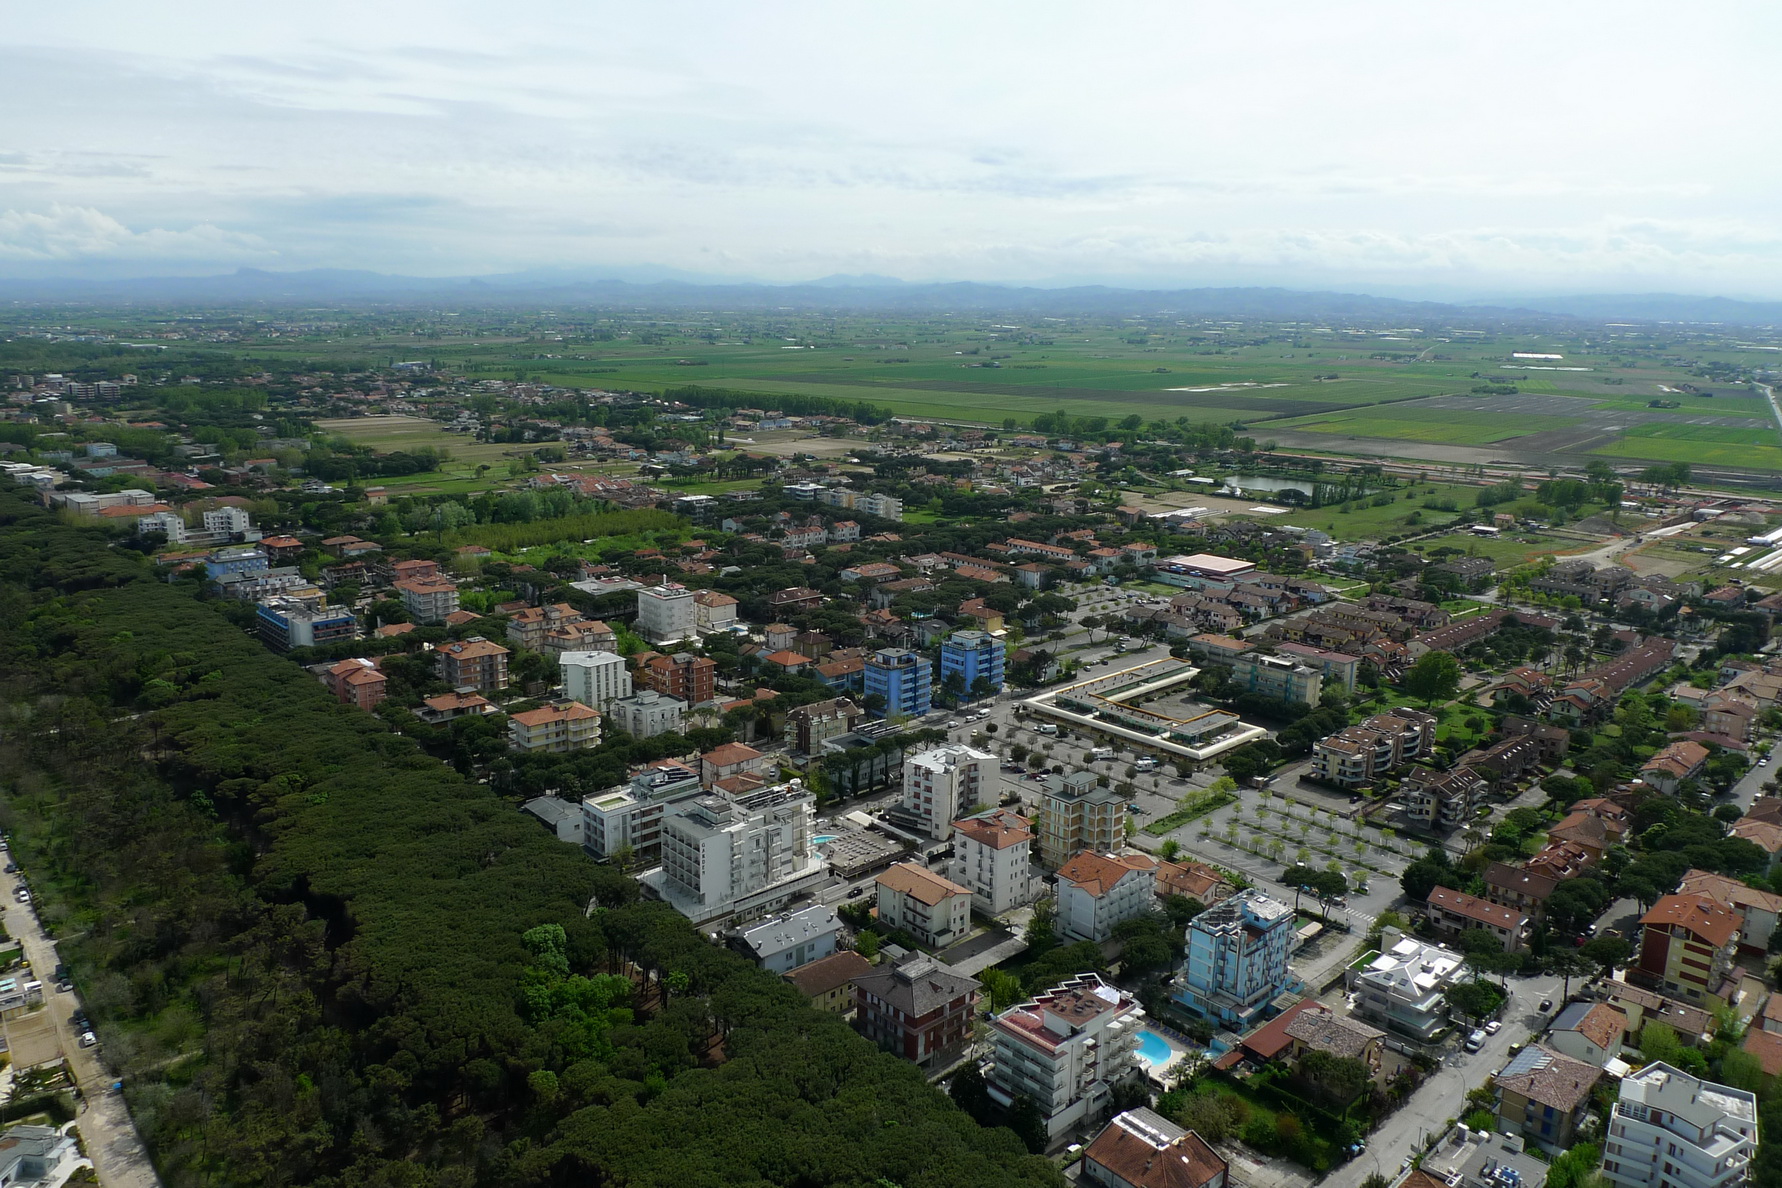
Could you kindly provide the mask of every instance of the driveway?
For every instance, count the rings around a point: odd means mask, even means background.
[[[103,1188],[158,1188],[159,1181],[125,1107],[122,1095],[110,1089],[115,1079],[101,1062],[101,1048],[83,1049],[78,1046],[78,1034],[70,1019],[78,1003],[75,993],[57,993],[47,977],[60,961],[53,946],[42,930],[33,909],[15,902],[14,893],[19,884],[16,876],[0,875],[5,896],[4,925],[8,933],[21,942],[26,958],[45,981],[46,993],[43,1015],[52,1022],[54,1035],[80,1091],[76,1123]]]

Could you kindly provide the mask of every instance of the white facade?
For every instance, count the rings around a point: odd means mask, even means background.
[[[637,631],[652,643],[660,645],[694,639],[697,633],[695,592],[673,583],[637,590]]]
[[[832,955],[836,952],[841,923],[834,908],[826,904],[819,904],[800,911],[776,916],[756,923],[733,934],[737,942],[763,969],[776,974],[782,974],[803,965]]]
[[[1144,856],[1104,855],[1084,852],[1060,868],[1057,878],[1057,929],[1061,938],[1101,942],[1110,938],[1114,925],[1152,911],[1155,900],[1156,863]]]
[[[608,704],[622,698],[630,697],[633,692],[632,678],[625,658],[615,653],[599,651],[564,652],[559,659],[565,697],[605,711]]]
[[[1027,819],[1009,810],[999,809],[954,823],[955,854],[948,874],[952,880],[971,889],[974,908],[994,917],[1023,905],[1033,898],[1034,884],[1031,871],[1033,832]]]
[[[643,689],[630,696],[613,701],[606,707],[608,723],[641,739],[681,730],[686,705],[678,699],[666,696],[652,689]]]
[[[203,513],[204,530],[209,533],[228,534],[247,532],[252,526],[251,518],[247,512],[234,506],[225,506]]]
[[[647,768],[635,775],[628,785],[622,785],[585,797],[581,803],[583,845],[587,852],[601,860],[627,848],[641,856],[654,855],[659,848],[662,818],[669,807],[704,795],[696,770],[672,764]]]
[[[925,945],[940,948],[962,939],[970,933],[971,893],[968,889],[926,869],[918,863],[908,862],[891,867],[876,878],[876,904],[879,922],[887,928],[906,932]]]
[[[1103,1115],[1111,1106],[1112,1087],[1139,1074],[1135,1054],[1145,1015],[1135,999],[1091,974],[1083,974],[999,1015],[991,1022],[992,1056],[984,1071],[990,1097],[1006,1107],[1025,1094],[1046,1118],[1049,1135],[1054,1138]]]
[[[169,545],[183,543],[187,537],[187,531],[183,518],[176,512],[158,512],[139,518],[137,522],[138,531],[143,533],[159,532],[164,534]]]
[[[1699,1079],[1659,1061],[1622,1080],[1619,1097],[1610,1115],[1604,1145],[1603,1175],[1617,1188],[1732,1188],[1747,1181],[1757,1142],[1756,1099],[1752,1093]]]
[[[1464,959],[1460,953],[1401,934],[1396,928],[1387,927],[1382,934],[1382,953],[1364,970],[1353,976],[1353,987],[1357,993],[1355,1013],[1393,1033],[1426,1043],[1449,1024],[1445,992],[1462,977]]]
[[[999,761],[994,755],[960,744],[949,744],[909,756],[903,766],[903,808],[916,817],[927,835],[944,841],[952,836],[954,820],[981,800],[994,799],[997,791],[994,778]]]
[[[703,591],[695,595],[695,625],[698,632],[705,633],[728,631],[736,625],[738,618],[738,599],[713,591]]]
[[[775,907],[825,877],[825,865],[811,844],[815,816],[813,795],[796,781],[732,797],[709,795],[671,807],[662,818],[660,871],[647,872],[642,881],[695,923],[737,913],[746,914]]]

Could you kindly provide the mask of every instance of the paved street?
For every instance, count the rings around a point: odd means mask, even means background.
[[[59,960],[52,944],[43,933],[31,908],[17,903],[13,894],[19,884],[16,876],[0,875],[5,898],[4,925],[9,934],[20,941],[33,970],[45,981],[45,1010],[54,1021],[57,1037],[83,1097],[75,1119],[101,1184],[108,1188],[157,1188],[159,1181],[125,1107],[122,1096],[109,1088],[115,1079],[103,1065],[99,1048],[80,1049],[70,1015],[79,1004],[74,993],[58,993],[48,978]]]

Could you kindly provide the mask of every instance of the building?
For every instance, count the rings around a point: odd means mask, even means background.
[[[426,722],[437,724],[468,716],[487,716],[500,712],[495,705],[477,694],[454,690],[453,692],[424,699],[422,707],[414,711],[417,717]]]
[[[597,620],[583,619],[577,622],[558,625],[545,631],[537,647],[545,654],[556,656],[572,652],[618,652],[617,635],[612,626]]]
[[[606,709],[612,701],[632,696],[633,682],[625,658],[615,653],[603,651],[574,651],[561,654],[558,661],[564,695],[589,706]]]
[[[1691,1003],[1707,1005],[1720,998],[1721,986],[1734,962],[1739,941],[1739,915],[1704,895],[1671,894],[1660,899],[1641,919],[1642,931],[1637,958],[1627,971],[1627,979]]]
[[[1526,868],[1502,862],[1493,862],[1487,866],[1484,876],[1487,900],[1524,912],[1532,918],[1540,915],[1547,899],[1562,881],[1558,876],[1547,871]]]
[[[974,700],[1000,692],[1004,685],[1005,650],[1001,640],[984,631],[955,631],[940,647],[940,680],[944,687],[955,681],[963,699]]]
[[[44,1188],[49,1185],[60,1185],[66,1182],[81,1160],[77,1137],[72,1131],[66,1133],[49,1126],[22,1124],[9,1127],[0,1136],[0,1184],[10,1188]]]
[[[605,707],[608,724],[641,739],[681,730],[686,705],[677,699],[665,696],[652,689],[645,689],[630,696],[609,702]]]
[[[1782,895],[1753,888],[1738,880],[1710,872],[1692,869],[1686,872],[1678,889],[1679,893],[1701,895],[1731,910],[1738,919],[1740,956],[1761,967],[1767,957],[1769,940],[1782,925]]]
[[[710,794],[669,806],[661,818],[661,868],[644,874],[642,883],[696,923],[731,915],[747,915],[769,911],[825,878],[825,866],[811,844],[815,798],[797,781],[730,796]]]
[[[638,671],[638,680],[647,687],[696,707],[711,701],[715,695],[716,663],[710,659],[685,652],[671,655],[655,654],[644,659]]]
[[[1063,939],[1101,942],[1110,939],[1114,925],[1154,911],[1156,861],[1142,854],[1100,854],[1086,850],[1066,862],[1057,872],[1057,931]]]
[[[1277,648],[1280,654],[1297,663],[1317,668],[1325,682],[1339,688],[1347,695],[1353,695],[1361,662],[1360,657],[1341,652],[1298,643],[1284,643]]]
[[[1145,1014],[1135,998],[1087,972],[997,1015],[990,1023],[992,1053],[983,1070],[991,1098],[1006,1108],[1022,1095],[1032,1101],[1046,1121],[1049,1136],[1055,1139],[1104,1115],[1111,1106],[1113,1088],[1141,1074],[1135,1053]]]
[[[973,907],[985,915],[998,916],[1033,899],[1031,865],[1034,834],[1028,819],[1009,809],[998,809],[953,822],[955,850],[949,873],[952,880],[971,889]]]
[[[507,630],[508,641],[515,646],[544,652],[546,638],[552,632],[584,622],[587,617],[568,604],[559,603],[540,607],[527,607],[514,612],[509,619]]]
[[[1747,1182],[1758,1139],[1755,1096],[1750,1092],[1702,1080],[1660,1061],[1622,1079],[1619,1094],[1607,1122],[1602,1173],[1614,1188],[1727,1188]]]
[[[1697,741],[1681,740],[1670,743],[1645,763],[1640,770],[1640,778],[1646,783],[1668,794],[1676,792],[1683,781],[1696,778],[1705,767],[1710,755],[1706,747]]]
[[[1396,1188],[1535,1188],[1545,1183],[1549,1168],[1547,1162],[1527,1151],[1525,1142],[1519,1134],[1505,1134],[1490,1130],[1473,1130],[1463,1124],[1450,1129],[1445,1140],[1425,1154],[1420,1166],[1397,1182]]]
[[[1701,1047],[1711,1042],[1717,1029],[1717,1022],[1709,1010],[1670,998],[1651,990],[1613,978],[1601,984],[1607,995],[1608,1003],[1627,1016],[1626,1035],[1636,1037],[1648,1022],[1662,1022],[1673,1029],[1681,1042],[1688,1046]]]
[[[1378,1086],[1385,1081],[1384,1043],[1386,1032],[1338,1014],[1316,1002],[1311,1008],[1294,1013],[1281,1033],[1288,1040],[1284,1058],[1296,1068],[1309,1053],[1318,1052],[1339,1058],[1356,1060],[1367,1067],[1372,1081]]]
[[[1490,933],[1507,952],[1520,952],[1524,945],[1529,923],[1527,915],[1517,910],[1445,887],[1436,887],[1429,894],[1426,907],[1431,926],[1438,934],[1456,939],[1462,932],[1480,930]]]
[[[814,961],[782,974],[782,978],[804,994],[817,1009],[844,1015],[851,1014],[855,1003],[854,978],[872,972],[873,966],[856,952],[848,949]]]
[[[1229,897],[1193,918],[1187,927],[1185,962],[1175,981],[1172,997],[1189,1012],[1222,1028],[1243,1032],[1273,1013],[1274,1000],[1298,982],[1287,966],[1295,924],[1293,910],[1254,888]]]
[[[1197,1133],[1182,1128],[1150,1110],[1141,1107],[1116,1116],[1085,1149],[1080,1166],[1079,1182],[1106,1188],[1227,1188],[1229,1165]]]
[[[908,862],[892,866],[875,879],[878,922],[887,929],[904,931],[924,945],[940,949],[962,939],[970,933],[971,893],[969,889],[930,871],[918,863]]]
[[[921,717],[931,710],[931,663],[919,653],[899,648],[885,648],[875,652],[865,659],[863,687],[865,699],[877,697],[883,701],[880,717]]]
[[[387,680],[374,661],[361,658],[344,660],[328,669],[327,684],[339,701],[368,712],[386,698]]]
[[[1339,730],[1314,744],[1312,765],[1308,774],[1316,779],[1344,787],[1361,787],[1430,753],[1434,746],[1437,721],[1432,715],[1408,709],[1397,709],[1370,717],[1362,723]]]
[[[974,979],[954,973],[927,955],[906,954],[854,977],[856,1030],[881,1048],[919,1065],[943,1064],[962,1049],[970,1037],[980,984]]]
[[[1064,775],[1048,774],[1042,784],[1035,820],[1040,860],[1044,866],[1054,870],[1082,850],[1108,852],[1117,849],[1123,838],[1127,811],[1124,799],[1110,788],[1101,788],[1093,772],[1075,771]]]
[[[1382,952],[1364,968],[1350,973],[1356,997],[1355,1013],[1399,1037],[1425,1044],[1434,1041],[1449,1025],[1445,994],[1462,976],[1464,958],[1459,953],[1404,935],[1390,926],[1383,931]]]
[[[356,639],[358,635],[358,621],[351,609],[343,607],[316,607],[294,598],[274,597],[261,602],[256,609],[256,628],[263,641],[274,650],[283,651]]]
[[[995,755],[961,744],[948,744],[907,756],[903,764],[902,812],[926,835],[943,841],[951,837],[955,819],[981,803],[994,800],[997,795],[996,774],[999,762]]]
[[[728,631],[735,627],[738,620],[738,599],[715,591],[703,590],[694,595],[695,630],[701,634]]]
[[[822,749],[823,741],[851,732],[865,715],[853,701],[845,698],[835,698],[798,707],[787,713],[783,730],[783,739],[790,751],[802,755],[814,755]]]
[[[1323,677],[1321,669],[1300,663],[1295,658],[1256,654],[1246,654],[1230,660],[1230,682],[1244,691],[1282,701],[1317,706],[1321,697]]]
[[[1517,1053],[1495,1078],[1495,1110],[1501,1131],[1519,1134],[1553,1154],[1561,1153],[1576,1143],[1578,1127],[1587,1114],[1591,1092],[1602,1075],[1602,1069],[1559,1053],[1540,1044],[1532,1044]]]
[[[553,703],[534,710],[510,714],[508,721],[511,745],[522,751],[541,753],[559,753],[593,748],[599,744],[601,716],[597,711],[577,701],[567,700]]]
[[[399,580],[394,586],[406,611],[415,622],[423,624],[439,624],[460,609],[459,589],[454,583],[441,579]]]
[[[1236,889],[1223,872],[1211,866],[1198,862],[1184,859],[1176,862],[1159,860],[1154,894],[1162,901],[1176,895],[1207,906],[1230,896]]]
[[[826,904],[817,904],[798,911],[775,916],[738,929],[732,935],[734,946],[757,963],[760,968],[775,974],[783,974],[835,954],[842,926],[834,908]]]
[[[436,650],[436,661],[441,679],[453,689],[497,690],[507,687],[510,650],[480,637],[473,637],[467,640],[444,644]]]
[[[1582,1001],[1569,1003],[1555,1016],[1545,1042],[1547,1046],[1561,1054],[1595,1067],[1605,1067],[1608,1060],[1618,1056],[1627,1034],[1628,1017],[1624,1012],[1606,1003]]]
[[[711,787],[720,781],[737,776],[764,774],[768,768],[768,758],[761,752],[741,743],[728,743],[700,756],[701,779],[707,787]]]
[[[662,818],[668,809],[706,794],[695,769],[670,761],[643,768],[626,783],[586,797],[581,801],[583,846],[592,857],[605,861],[625,852],[645,859],[654,858],[660,847]]]
[[[1428,829],[1444,832],[1456,830],[1475,820],[1491,786],[1469,766],[1456,766],[1441,771],[1419,766],[1408,771],[1401,785],[1400,794],[1408,818]]]
[[[664,645],[694,639],[697,635],[697,609],[694,592],[673,582],[657,586],[643,588],[636,591],[637,607],[636,630],[653,644]]]

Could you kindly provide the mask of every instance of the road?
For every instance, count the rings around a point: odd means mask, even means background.
[[[1503,1015],[1503,1028],[1477,1054],[1458,1051],[1444,1059],[1442,1064],[1407,1101],[1367,1138],[1368,1148],[1357,1158],[1338,1167],[1322,1182],[1328,1188],[1358,1188],[1368,1176],[1376,1172],[1395,1180],[1402,1161],[1421,1149],[1426,1140],[1446,1132],[1449,1122],[1465,1115],[1467,1091],[1481,1086],[1508,1062],[1511,1045],[1528,1043],[1550,1020],[1558,1005],[1561,979],[1543,975],[1530,978],[1509,977],[1512,998]],[[1556,1003],[1552,1011],[1540,1012],[1537,1005],[1545,998]]]
[[[19,904],[14,896],[20,880],[14,875],[0,875],[0,886],[5,896],[4,925],[9,934],[20,941],[27,959],[46,985],[45,1009],[54,1020],[58,1038],[82,1097],[75,1121],[103,1188],[158,1188],[160,1182],[130,1118],[121,1095],[110,1089],[115,1079],[102,1063],[99,1048],[80,1049],[71,1016],[79,1002],[73,993],[57,993],[48,976],[60,962],[53,945],[41,929],[36,914],[29,906]]]

